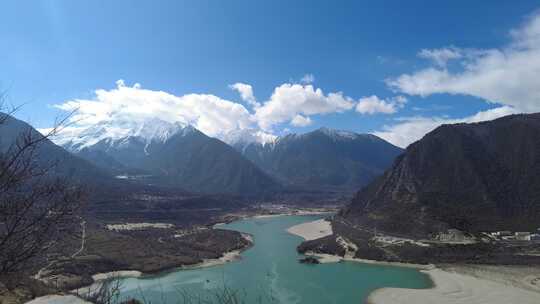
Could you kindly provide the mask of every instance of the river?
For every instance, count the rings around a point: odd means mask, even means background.
[[[296,246],[302,242],[302,238],[290,234],[285,230],[291,226],[321,218],[321,216],[281,216],[266,218],[251,218],[220,226],[224,229],[230,229],[253,234],[255,245],[243,253],[241,260],[217,266],[187,270],[179,270],[156,276],[123,279],[121,283],[121,298],[133,297],[146,300],[146,302],[169,304],[183,303],[181,299],[185,295],[206,297],[216,293],[222,293],[224,289],[236,294],[242,303],[318,304],[339,303],[364,303],[369,293],[375,289],[383,287],[426,288],[431,287],[431,282],[427,276],[412,268],[407,268],[366,264],[355,262],[347,262],[312,265],[301,264],[297,261],[303,256],[296,253]]]

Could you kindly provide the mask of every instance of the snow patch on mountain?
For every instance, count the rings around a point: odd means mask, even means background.
[[[294,133],[288,134],[284,136],[277,139],[276,142],[283,142],[288,140],[292,140],[305,137],[313,136],[317,134],[323,134],[328,137],[336,141],[339,140],[352,140],[356,139],[360,137],[375,137],[369,134],[361,134],[343,130],[333,129],[325,127],[322,127],[318,129],[307,133],[300,134]]]
[[[260,131],[253,130],[249,129],[245,129],[241,130],[235,130],[227,133],[222,136],[221,140],[232,146],[236,146],[240,145],[245,146],[254,143],[265,145],[265,144],[274,142],[278,137],[274,135]]]
[[[151,118],[141,122],[127,121],[119,121],[103,122],[87,127],[64,127],[51,139],[57,144],[73,152],[78,152],[84,149],[99,144],[102,149],[128,147],[134,143],[144,144],[145,153],[148,154],[147,147],[152,143],[163,143],[173,136],[178,134],[184,136],[198,129],[188,124],[177,122],[170,122],[157,118]],[[353,132],[322,127],[311,132],[300,134],[292,133],[279,137],[259,130],[249,129],[240,129],[221,134],[218,138],[241,152],[253,145],[272,149],[279,143],[283,143],[287,141],[322,133],[336,141],[345,140],[354,140],[360,137],[378,138],[369,134],[359,134]],[[49,129],[40,129],[43,134],[47,133]]]
[[[246,149],[251,146],[257,147],[255,149],[264,148],[273,149],[279,145],[285,145],[288,143],[318,134],[323,134],[336,142],[339,141],[351,141],[360,138],[375,141],[380,141],[379,138],[371,134],[361,134],[349,131],[328,128],[326,127],[321,127],[320,129],[305,133],[290,133],[284,136],[268,138],[266,141],[257,141],[252,138],[246,137],[249,140],[241,141],[231,141],[234,143],[229,144],[239,151],[244,154]]]
[[[344,139],[342,138],[351,139],[355,139],[359,137],[361,135],[356,133],[348,131],[342,130],[334,129],[323,127],[317,130],[321,132],[332,138],[337,139],[339,138]]]
[[[72,151],[78,151],[95,145],[99,143],[120,147],[124,145],[129,145],[131,141],[137,140],[143,143],[147,146],[153,142],[164,142],[174,135],[180,134],[186,135],[195,130],[192,126],[182,124],[178,122],[172,123],[156,118],[152,118],[139,123],[132,122],[114,123],[102,123],[88,127],[66,127],[61,130],[51,139],[56,143]]]

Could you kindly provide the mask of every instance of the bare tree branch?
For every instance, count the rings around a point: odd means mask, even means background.
[[[76,230],[77,226],[81,224],[81,219],[78,215],[83,195],[81,188],[73,185],[65,178],[53,174],[59,160],[42,161],[44,156],[41,152],[42,145],[47,144],[50,137],[58,133],[70,117],[65,117],[56,122],[55,126],[45,135],[39,133],[32,129],[18,131],[14,138],[4,140],[12,141],[9,147],[0,147],[0,278],[10,274],[28,271],[33,263],[40,260],[66,236]],[[13,107],[6,113],[0,113],[0,131],[4,128],[9,128],[11,121],[11,115],[19,108]],[[0,93],[0,110],[3,110],[5,93]]]

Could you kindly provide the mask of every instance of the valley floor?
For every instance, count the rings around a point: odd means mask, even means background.
[[[265,204],[259,206],[236,210],[222,214],[208,215],[205,221],[199,221],[196,225],[180,226],[175,222],[168,222],[163,219],[158,219],[163,222],[152,222],[120,219],[114,220],[110,219],[105,223],[93,223],[87,228],[84,249],[78,254],[70,259],[58,260],[39,271],[40,281],[55,287],[49,291],[34,296],[50,293],[71,292],[84,294],[99,289],[103,280],[109,277],[138,276],[172,270],[176,268],[195,268],[219,265],[238,259],[241,252],[253,244],[253,240],[250,235],[228,230],[219,229],[219,223],[228,222],[253,217],[267,217],[285,215],[297,215],[320,214],[336,211],[336,207],[295,207],[287,205]],[[38,300],[54,303],[67,299],[46,295]],[[81,239],[75,239],[64,247],[70,247],[69,253],[80,247]],[[29,295],[24,297],[15,296],[8,303],[20,303],[33,297]],[[7,299],[0,291],[0,303]]]

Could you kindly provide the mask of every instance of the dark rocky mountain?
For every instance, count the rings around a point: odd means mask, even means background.
[[[365,185],[384,172],[403,150],[373,135],[367,134],[358,134],[350,132],[322,128],[306,134],[292,134],[279,138],[274,143],[240,145],[234,146],[247,158],[271,175],[285,184],[307,189],[331,189],[345,191],[355,191],[360,187]]]
[[[123,173],[134,173],[152,175],[147,179],[154,183],[176,186],[189,191],[205,193],[221,193],[255,195],[269,194],[279,189],[280,185],[256,166],[228,145],[216,139],[207,136],[191,126],[182,126],[158,120],[154,120],[136,128],[130,133],[122,137],[113,137],[103,136],[96,141],[96,134],[107,134],[106,130],[98,132],[88,132],[88,136],[69,141],[63,145],[80,156],[103,168],[112,169],[116,174]]]
[[[540,113],[527,115],[513,115],[487,122],[468,124],[443,125],[408,147],[405,153],[398,157],[392,167],[381,177],[364,188],[357,194],[352,204],[341,213],[348,220],[362,227],[374,227],[381,231],[392,233],[425,236],[451,227],[471,232],[500,230],[533,231],[540,226]]]
[[[93,149],[82,149],[78,154],[78,156],[84,159],[89,161],[95,165],[108,171],[112,173],[122,174],[126,173],[130,171],[127,167],[109,155],[105,152],[101,150]],[[141,171],[136,173],[142,173]]]
[[[113,178],[105,171],[100,169],[83,159],[73,155],[48,139],[45,138],[37,144],[34,154],[37,167],[43,169],[50,168],[49,173],[52,176],[68,178],[72,182],[92,183],[92,184],[105,182]],[[22,136],[28,136],[32,139],[40,139],[44,136],[28,124],[3,113],[0,113],[0,153],[4,154],[13,153],[18,150],[14,146],[23,143]]]
[[[274,192],[280,188],[279,184],[252,163],[231,147],[217,139],[209,137],[193,128],[188,132],[173,136],[157,147],[149,147],[149,154],[143,163],[142,168],[159,174],[189,190],[213,193],[264,194]]]

